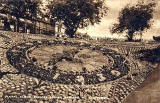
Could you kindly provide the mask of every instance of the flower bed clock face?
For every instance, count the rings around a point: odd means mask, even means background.
[[[67,46],[61,45],[63,46],[58,45],[60,46],[51,45],[53,46],[45,46],[41,48],[38,48],[31,53],[30,55],[33,59],[34,56],[37,60],[37,63],[40,64],[44,65],[46,69],[52,69],[54,65],[55,66],[59,69],[63,71],[76,72],[83,72],[83,69],[86,69],[86,71],[91,72],[101,68],[104,66],[109,66],[108,63],[109,65],[108,57],[103,55],[102,53],[97,51],[93,51],[89,49],[83,48],[85,49],[83,49],[79,47]],[[111,62],[111,59],[110,60]]]
[[[118,52],[111,49],[106,48],[98,46],[94,46],[89,44],[81,44],[80,42],[74,43],[66,41],[65,42],[57,41],[44,41],[38,42],[34,42],[22,43],[15,46],[11,48],[7,51],[7,57],[11,65],[12,65],[21,72],[31,76],[37,77],[37,78],[50,81],[54,83],[67,84],[84,84],[86,85],[95,84],[112,81],[120,78],[128,74],[130,70],[130,62]]]

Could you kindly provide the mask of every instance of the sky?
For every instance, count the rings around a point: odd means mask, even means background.
[[[118,18],[119,13],[127,4],[134,5],[138,3],[138,0],[106,0],[106,5],[108,6],[109,10],[107,16],[105,16],[102,20],[100,24],[92,26],[90,26],[82,30],[79,30],[79,32],[87,33],[91,36],[97,37],[101,37],[118,38],[124,38],[126,34],[125,33],[121,34],[112,34],[110,33],[110,29],[113,25],[113,24],[117,22],[118,21],[117,17]],[[149,29],[145,32],[143,33],[143,37],[141,38],[148,40],[152,40],[152,37],[155,36],[160,36],[160,0],[156,0],[157,4],[157,5],[154,15],[153,19],[154,21],[150,29]],[[150,2],[152,0],[143,0],[146,2]],[[140,38],[140,36],[135,37],[138,38]]]

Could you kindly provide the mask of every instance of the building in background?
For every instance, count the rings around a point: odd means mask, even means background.
[[[26,33],[39,34],[54,35],[55,35],[55,25],[51,25],[50,21],[48,20],[43,20],[45,21],[40,20],[32,21],[27,19],[21,18],[20,17],[20,21],[18,25],[19,25],[19,32]],[[17,29],[17,23],[18,23],[15,17],[7,14],[4,14],[0,13],[0,29],[3,30],[7,30],[15,32],[17,32],[16,29],[17,31],[16,27]]]

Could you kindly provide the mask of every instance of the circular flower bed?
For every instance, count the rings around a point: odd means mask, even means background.
[[[61,41],[56,40],[52,41],[42,40],[43,41],[38,41],[22,43],[15,46],[14,46],[7,51],[7,57],[11,65],[13,66],[21,72],[30,76],[36,77],[43,80],[47,80],[53,82],[53,83],[68,84],[84,84],[86,85],[95,84],[112,81],[120,78],[128,74],[130,70],[130,62],[118,52],[111,49],[110,49],[96,45],[96,46],[92,45],[88,43],[84,43],[68,41],[67,40]],[[37,55],[39,54],[34,51],[40,48],[44,48],[46,47],[50,48],[51,45],[53,50],[53,52],[55,52],[45,58],[49,58],[46,63],[39,63],[40,60],[35,56],[31,55],[35,52],[36,56]],[[60,48],[61,46],[62,51],[59,51],[55,48]],[[70,64],[72,69],[68,69]],[[62,65],[67,64],[68,66],[64,66]],[[41,56],[45,57],[45,55],[45,54]],[[93,66],[88,66],[86,65],[91,65]],[[71,66],[75,66],[75,68],[74,68]]]

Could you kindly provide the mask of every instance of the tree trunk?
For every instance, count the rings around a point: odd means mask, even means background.
[[[73,38],[75,34],[77,29],[76,30],[72,29],[66,29],[65,32],[70,38]]]
[[[15,21],[14,24],[14,32],[18,31],[17,30],[17,21]]]
[[[41,32],[40,21],[39,22],[39,34],[41,34]]]
[[[133,31],[129,31],[128,34],[127,38],[128,36],[128,41],[133,41],[133,37],[134,33]]]
[[[128,41],[133,41],[133,39],[134,38],[130,37],[129,36]]]
[[[140,33],[140,41],[142,41],[142,33]]]
[[[17,31],[15,32],[19,32],[19,28],[20,20],[21,19],[17,18]]]
[[[26,21],[23,26],[23,32],[26,33]]]
[[[6,18],[4,21],[4,29],[7,30],[11,30],[10,25],[10,24]]]
[[[36,29],[36,19],[34,22],[34,33],[35,35],[37,30]]]
[[[55,21],[52,26],[53,28],[53,35],[55,35]]]

